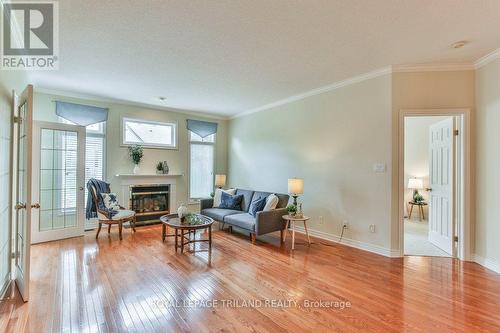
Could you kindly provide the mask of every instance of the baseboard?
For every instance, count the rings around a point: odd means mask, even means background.
[[[475,262],[495,272],[496,273],[500,274],[500,262],[493,260],[494,259],[485,258],[476,254],[475,254],[473,258],[474,258],[474,262]]]
[[[386,248],[376,245],[355,240],[343,237],[341,241],[339,236],[315,230],[308,229],[309,235],[317,238],[338,243],[373,253],[388,257],[400,257],[399,251]],[[296,226],[295,230],[300,233],[305,234],[305,229],[300,226]]]

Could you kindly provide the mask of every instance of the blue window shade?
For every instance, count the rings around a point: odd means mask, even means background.
[[[216,133],[218,124],[216,123],[201,121],[188,119],[187,122],[187,129],[195,133],[201,137],[204,138],[208,136]]]
[[[108,109],[92,106],[70,103],[66,102],[56,101],[56,114],[61,117],[78,125],[83,126],[87,126],[98,123],[102,122],[107,121],[108,117]]]

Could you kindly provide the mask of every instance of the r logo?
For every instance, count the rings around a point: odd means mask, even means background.
[[[34,3],[8,3],[4,4],[3,13],[3,56],[49,56],[54,55],[54,3]]]

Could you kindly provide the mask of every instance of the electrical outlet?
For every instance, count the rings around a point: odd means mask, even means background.
[[[376,232],[376,228],[375,224],[371,224],[369,227],[371,233],[375,233]]]
[[[323,216],[319,216],[318,219],[319,221],[319,225],[323,225],[324,223],[324,217]]]

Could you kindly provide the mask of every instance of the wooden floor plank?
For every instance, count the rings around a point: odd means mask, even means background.
[[[23,303],[15,287],[10,288],[7,299],[0,304],[0,332],[295,332],[356,332],[360,331],[383,332],[463,332],[500,331],[500,276],[474,263],[467,263],[447,258],[409,257],[402,259],[388,258],[336,244],[324,244],[317,239],[311,247],[305,246],[303,237],[299,235],[295,252],[288,243],[280,247],[279,234],[264,236],[254,246],[248,239],[248,235],[218,231],[213,232],[213,250],[210,264],[207,252],[175,254],[171,237],[163,244],[159,225],[139,228],[135,234],[125,232],[122,242],[114,232],[108,237],[103,235],[96,241],[92,232],[84,237],[39,244],[32,247],[31,289],[30,302]],[[305,307],[307,301],[343,301],[352,304],[349,308]],[[282,302],[273,307],[271,301]],[[250,302],[262,306],[250,307]]]

